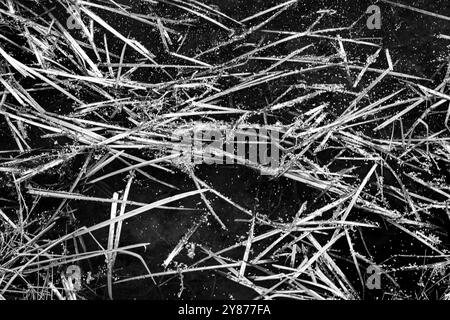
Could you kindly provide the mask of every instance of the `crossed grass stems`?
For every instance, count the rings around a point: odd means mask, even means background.
[[[229,279],[253,290],[260,299],[288,298],[297,299],[358,299],[365,296],[365,269],[376,264],[384,274],[390,286],[397,287],[396,272],[421,271],[424,284],[414,298],[428,299],[435,288],[448,282],[448,250],[440,238],[446,236],[431,217],[439,213],[449,219],[449,187],[430,173],[436,168],[447,167],[450,160],[448,137],[450,112],[447,82],[450,78],[450,66],[438,82],[394,70],[396,63],[388,50],[381,47],[378,39],[359,39],[351,36],[363,17],[349,26],[320,28],[335,11],[323,10],[311,14],[314,21],[301,32],[270,29],[271,23],[294,8],[297,1],[291,0],[256,13],[239,21],[199,1],[158,0],[146,2],[154,11],[145,15],[114,1],[65,1],[43,2],[28,6],[18,0],[1,0],[0,69],[2,126],[8,129],[11,149],[2,151],[0,169],[10,191],[17,200],[2,199],[6,204],[0,211],[0,298],[63,299],[83,299],[83,291],[75,290],[71,276],[59,271],[63,268],[98,257],[106,258],[105,284],[110,299],[114,296],[114,284],[151,278],[155,286],[193,272],[218,272]],[[168,151],[176,149],[179,142],[170,138],[173,130],[223,125],[236,128],[243,124],[270,124],[279,119],[292,119],[280,127],[281,165],[274,170],[235,156],[236,163],[277,179],[288,179],[322,194],[324,201],[315,207],[306,202],[292,216],[292,220],[281,223],[252,211],[198,178],[190,161]],[[162,263],[164,270],[156,273],[135,250],[149,245],[144,243],[122,247],[120,243],[123,221],[158,208],[178,209],[169,205],[189,197],[200,197],[207,213],[192,226]],[[204,257],[184,268],[173,268],[174,262],[202,224],[211,221],[227,233],[227,226],[216,212],[210,200],[212,196],[218,197],[248,216],[248,238],[216,252],[198,243]],[[426,264],[409,263],[394,267],[387,261],[375,261],[368,253],[355,251],[356,230],[380,228],[375,216],[426,249]],[[196,188],[152,203],[140,203],[128,200],[131,187],[139,179],[146,179],[173,189],[178,188],[149,174],[145,168],[171,173],[174,169],[190,177]],[[111,204],[109,219],[92,226],[84,226],[55,238],[49,235],[62,216],[72,211],[70,204],[76,201]],[[255,109],[226,103],[230,95],[243,94],[261,86],[288,82],[287,88],[273,100]],[[191,26],[207,23],[225,39],[196,54],[182,54]],[[145,28],[159,33],[159,42],[148,48],[128,34],[119,31],[106,19],[108,15],[138,22]],[[82,165],[68,187],[56,185],[52,190],[40,188],[37,179],[56,170],[65,170],[74,159],[82,159]],[[112,198],[97,198],[77,192],[85,186],[124,175],[128,177],[121,193],[115,192]],[[147,273],[131,278],[114,278],[114,266],[118,254],[131,256],[141,262]],[[33,95],[60,94],[71,107],[71,112],[60,112],[37,101]],[[328,72],[340,73],[347,82],[337,83],[288,80]],[[40,219],[39,203],[44,197],[59,200],[57,209]],[[245,51],[217,64],[211,56],[223,50],[236,47]],[[278,57],[271,50],[299,40],[308,44]],[[142,70],[158,75],[160,82],[142,82],[137,75]],[[93,231],[109,228],[107,246],[94,238]],[[367,58],[354,58],[347,52],[350,46],[368,50]],[[326,43],[336,51],[323,56],[315,51],[318,42]],[[179,11],[177,19],[157,13],[159,5]],[[315,155],[326,150],[338,150],[323,165]],[[349,99],[342,110],[330,109],[330,99]],[[397,85],[385,95],[372,94],[386,82]],[[83,235],[96,240],[98,251],[87,251]],[[69,11],[80,29],[69,31],[65,22]],[[345,258],[354,265],[353,271],[343,271],[337,261]],[[348,244],[348,252],[336,253],[332,248],[340,240]],[[402,7],[443,20],[450,18],[407,6]],[[58,248],[72,241],[77,252],[59,252]],[[241,249],[241,260],[230,259],[226,254]],[[121,43],[121,52],[115,53],[110,50],[112,42]],[[360,284],[351,280],[346,272],[357,272]],[[43,141],[54,148],[48,153],[39,144]],[[335,169],[338,162],[350,163],[351,167]],[[109,169],[114,162],[124,164],[120,170]],[[218,156],[233,157],[222,150],[213,150]],[[403,298],[399,290],[386,298]],[[265,243],[264,250],[254,251],[258,243]],[[352,214],[356,210],[366,213],[367,218]],[[120,124],[111,120],[118,115],[122,117]],[[271,41],[251,42],[262,37]],[[86,101],[88,95],[96,97],[95,101]],[[355,172],[358,167],[364,167],[363,174]],[[67,13],[57,18],[57,10]],[[440,39],[447,40],[450,36],[441,34]],[[392,181],[384,179],[387,174],[393,177]],[[157,60],[172,61],[163,65]]]

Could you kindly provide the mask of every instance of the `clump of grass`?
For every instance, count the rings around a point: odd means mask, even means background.
[[[239,20],[199,1],[157,0],[147,2],[151,14],[142,14],[116,1],[58,1],[27,4],[17,0],[0,0],[0,83],[1,87],[0,112],[2,129],[9,133],[9,140],[2,145],[0,167],[5,193],[0,211],[0,299],[83,299],[90,290],[90,276],[79,279],[65,273],[67,267],[104,257],[106,271],[97,287],[107,286],[107,298],[114,299],[114,285],[150,278],[153,285],[159,287],[186,273],[213,272],[254,291],[257,299],[360,299],[366,297],[366,268],[376,265],[399,295],[385,298],[400,298],[399,282],[402,273],[422,270],[423,287],[415,288],[416,299],[448,298],[448,293],[437,290],[447,285],[449,272],[448,232],[436,222],[449,223],[449,187],[442,177],[450,161],[449,128],[450,110],[449,71],[438,82],[396,70],[395,57],[375,39],[353,38],[356,25],[327,27],[325,21],[334,11],[320,10],[301,32],[272,29],[272,23],[295,7],[296,1],[281,2]],[[180,150],[182,142],[172,140],[174,130],[193,131],[200,126],[235,128],[262,124],[276,128],[283,135],[278,143],[282,154],[281,165],[274,170],[249,161],[234,159],[242,166],[277,179],[288,179],[319,195],[320,201],[308,200],[284,222],[270,217],[237,201],[197,175],[198,168],[172,150]],[[149,265],[138,249],[148,247],[148,242],[121,246],[122,222],[155,209],[182,210],[175,202],[190,197],[198,197],[205,215],[193,223],[158,267]],[[371,255],[364,232],[380,229],[383,223],[424,249],[426,263],[419,264],[415,255],[394,262]],[[188,265],[175,267],[177,258],[203,225],[212,224],[222,233],[231,233],[230,223],[247,223],[249,233],[240,241],[214,252],[206,243],[196,243],[202,257]],[[104,221],[91,225],[72,225],[66,219],[77,215],[70,205],[75,202],[101,202],[110,205]],[[139,181],[148,181],[173,190],[177,194],[147,203],[130,200],[130,189]],[[195,38],[190,29],[201,24],[209,24],[221,40],[194,54],[186,45]],[[123,277],[114,276],[117,255],[129,255],[143,266],[146,273]],[[114,189],[110,198],[91,196],[88,188],[126,176],[122,196]],[[149,45],[113,23],[116,17],[138,24],[157,39]],[[215,197],[224,201],[249,219],[244,221],[224,221],[211,199]],[[187,191],[158,177],[176,171],[192,180],[194,188]],[[246,104],[244,98],[272,85],[271,101]],[[447,17],[405,5],[401,7],[441,19]],[[106,243],[96,238],[95,230],[109,229]],[[349,52],[354,46],[369,54],[357,58]],[[84,237],[94,240],[97,250],[86,247]],[[58,204],[49,211],[45,199],[51,198]],[[234,157],[220,149],[213,152],[225,158]],[[77,170],[69,170],[76,160],[82,164]],[[289,44],[302,44],[291,51]],[[175,16],[166,15],[169,7]],[[73,284],[82,281],[81,289]],[[324,54],[320,46],[329,48]]]

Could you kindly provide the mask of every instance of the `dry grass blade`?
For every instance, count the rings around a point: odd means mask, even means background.
[[[398,7],[406,9],[420,13],[426,15],[436,18],[445,20],[450,21],[450,17],[424,10],[410,6],[402,4],[397,2],[393,2],[388,0],[382,0],[382,2]]]
[[[106,256],[107,266],[107,278],[108,294],[110,299],[113,300],[112,282],[113,262],[112,253],[108,253]],[[115,233],[116,231],[116,224],[109,224],[109,231],[107,247],[108,252],[112,252],[114,245],[114,241],[116,237]],[[113,202],[111,206],[111,210],[110,219],[112,220],[116,218],[117,210],[117,201],[119,197],[118,193],[114,193],[112,198]]]

